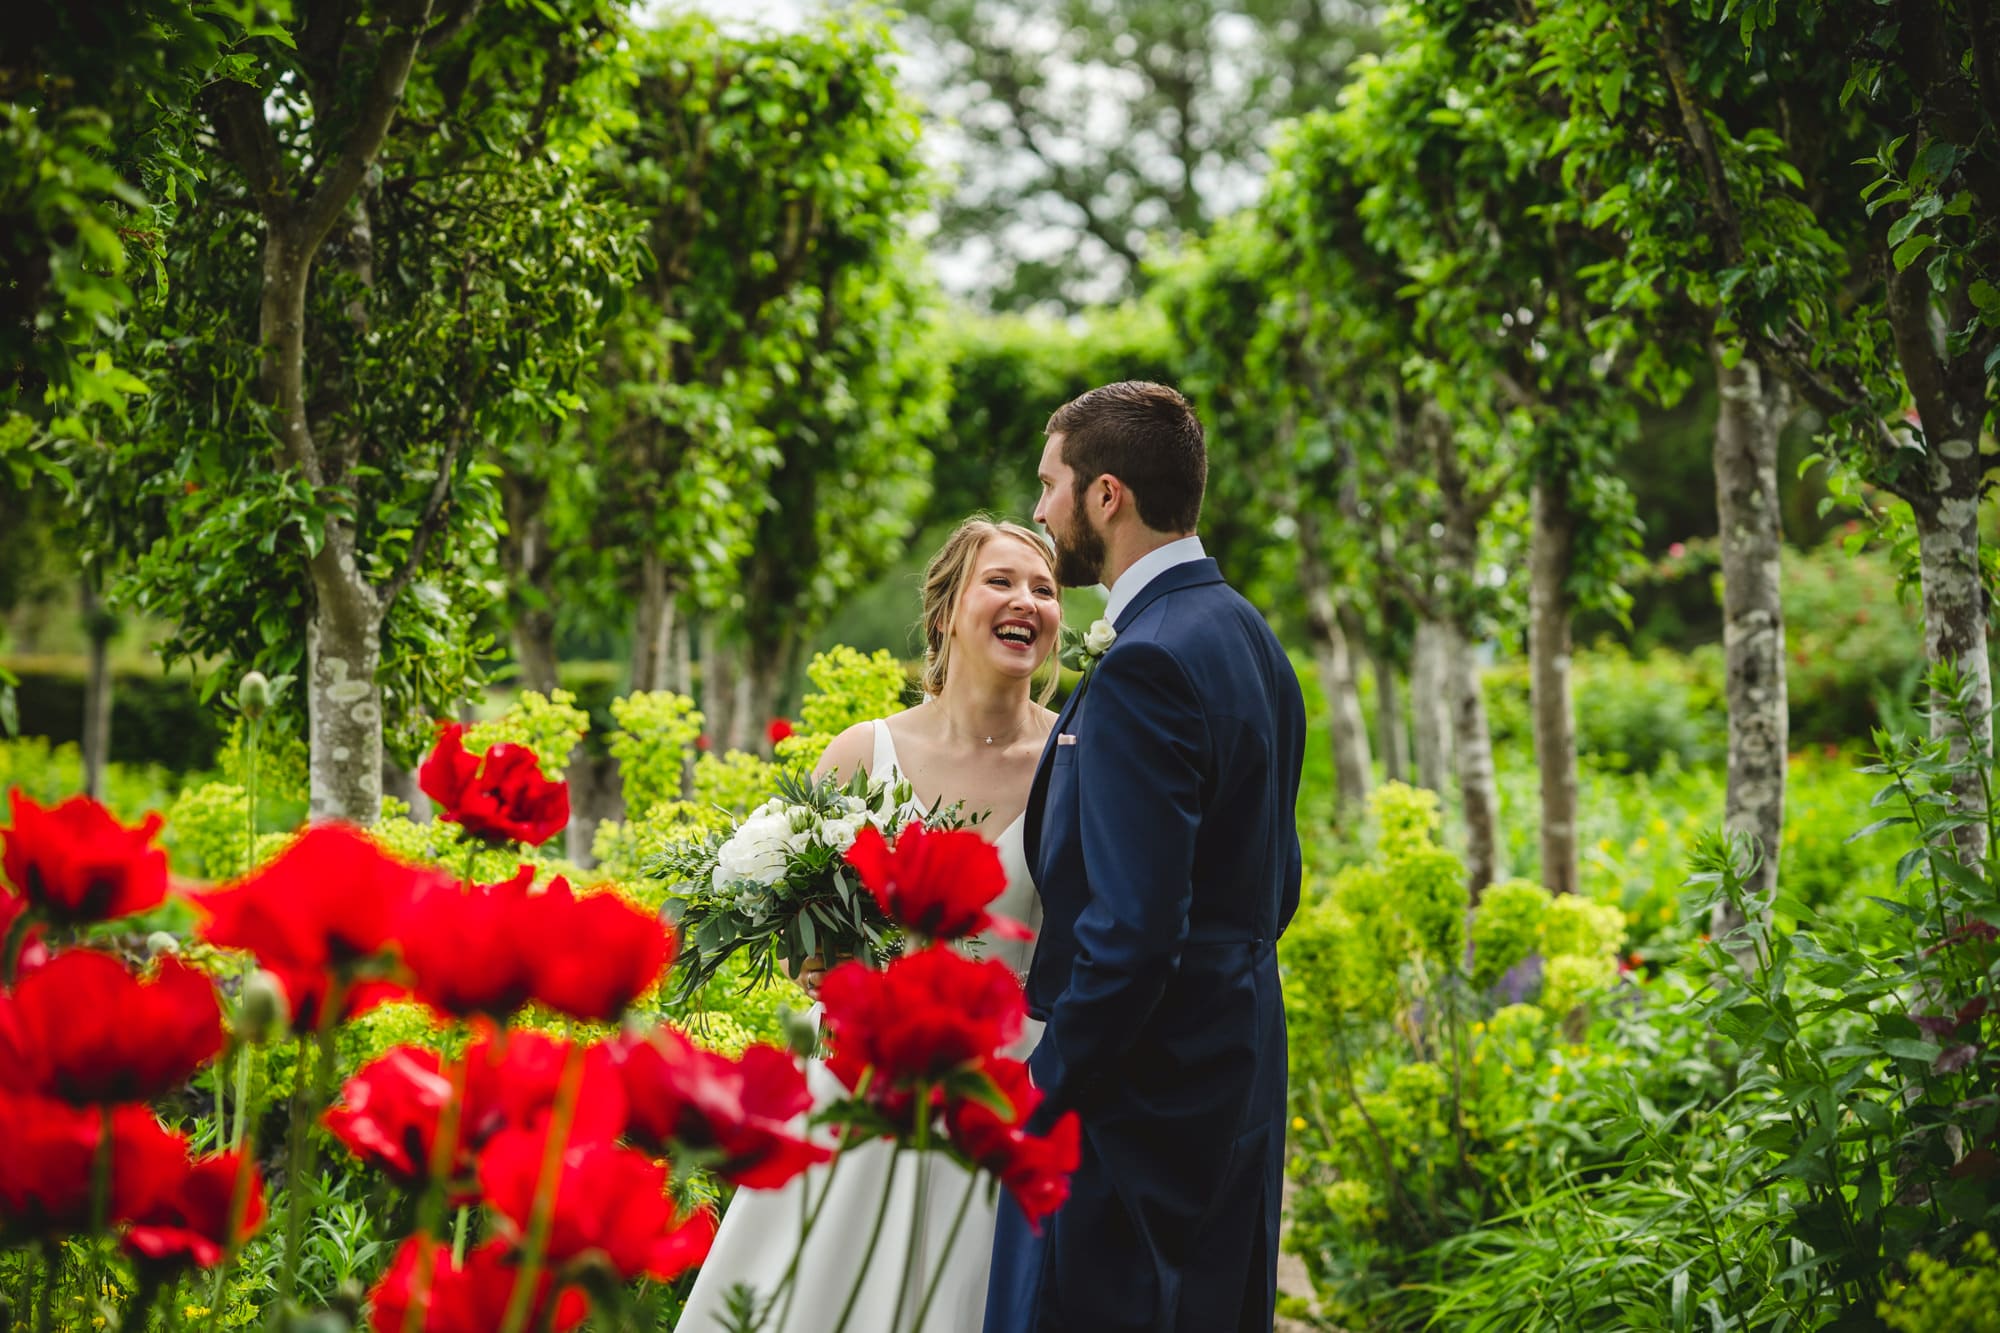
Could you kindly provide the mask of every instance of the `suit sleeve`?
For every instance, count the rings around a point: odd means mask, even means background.
[[[1203,764],[1210,740],[1199,699],[1174,656],[1153,642],[1135,642],[1108,652],[1088,684],[1075,761],[1082,792],[1080,831],[1089,897],[1074,926],[1077,951],[1068,984],[1050,1007],[1046,1028],[1031,1059],[1031,1073],[1046,1098],[1033,1126],[1041,1130],[1114,1066],[1156,1007],[1179,963],[1189,928],[1194,850],[1199,827]]]

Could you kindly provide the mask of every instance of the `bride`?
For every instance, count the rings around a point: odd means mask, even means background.
[[[987,812],[979,827],[997,848],[1007,873],[1007,889],[989,910],[1038,929],[1042,910],[1025,859],[1022,828],[1031,782],[1055,715],[1043,706],[1056,681],[1052,673],[1039,703],[1031,694],[1031,677],[1051,655],[1058,637],[1060,596],[1047,541],[1026,527],[974,517],[960,524],[929,564],[922,591],[925,703],[898,715],[855,725],[832,741],[815,775],[901,772],[923,805],[962,803],[966,813]],[[960,1333],[982,1325],[996,1212],[989,1191],[978,1192],[947,1256],[944,1245],[967,1185],[963,1171],[940,1154],[925,1173],[900,1172],[871,1271],[859,1271],[895,1149],[879,1139],[846,1152],[797,1268],[794,1291],[774,1309],[766,1333],[829,1333],[858,1280],[862,1285],[847,1326],[856,1333]],[[830,1169],[820,1166],[778,1191],[738,1191],[688,1298],[676,1333],[714,1333],[728,1326],[731,1289],[747,1284],[765,1302],[778,1287],[796,1252],[802,1217],[801,1188],[817,1206]],[[913,1312],[942,1261],[945,1267],[922,1329],[890,1329],[912,1235],[918,1240],[907,1309]],[[1025,977],[1033,942],[980,938],[978,956],[1003,959]],[[821,1103],[847,1092],[816,1060],[808,1067],[808,1082]],[[797,981],[815,997],[823,970],[808,964]],[[1012,1056],[1025,1058],[1042,1026],[1032,1020]],[[780,1329],[776,1310],[789,1310],[789,1321]],[[929,1183],[919,1197],[912,1175]]]

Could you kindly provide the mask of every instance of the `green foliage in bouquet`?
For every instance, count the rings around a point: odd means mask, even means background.
[[[668,885],[667,915],[680,926],[682,941],[674,995],[683,1001],[701,991],[732,958],[740,957],[745,990],[770,984],[781,962],[789,975],[815,955],[829,965],[853,956],[884,962],[898,949],[897,933],[842,857],[861,827],[871,824],[890,836],[904,823],[914,795],[908,782],[881,783],[860,772],[843,784],[834,774],[817,780],[793,771],[780,774],[775,797],[756,808],[740,825],[669,845],[652,863],[651,874]],[[940,827],[957,823],[956,807],[914,816]]]

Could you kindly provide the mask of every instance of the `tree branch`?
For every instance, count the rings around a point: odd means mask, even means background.
[[[430,0],[407,0],[389,20],[380,39],[374,69],[360,107],[358,119],[349,130],[343,150],[306,203],[301,213],[301,241],[304,254],[309,260],[356,193],[380,151],[398,108],[421,41]]]
[[[481,10],[483,0],[457,0],[451,10],[424,32],[421,42],[422,50],[427,53],[446,43],[463,31]]]
[[[379,602],[385,613],[415,576],[441,523],[444,509],[449,499],[456,461],[470,432],[470,396],[462,401],[430,492],[415,526],[408,556],[383,587]]]
[[[242,175],[259,212],[272,223],[281,224],[289,217],[294,201],[290,191],[282,148],[266,117],[255,87],[230,79],[210,84],[201,96],[215,129],[217,143]]]

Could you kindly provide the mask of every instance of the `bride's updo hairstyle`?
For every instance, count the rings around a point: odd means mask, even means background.
[[[963,521],[952,533],[927,566],[922,587],[922,611],[926,650],[921,680],[922,689],[927,698],[940,695],[948,674],[950,653],[950,630],[963,594],[975,568],[981,550],[997,536],[1013,537],[1027,545],[1047,562],[1054,583],[1055,552],[1047,539],[1040,533],[1021,525],[976,515]],[[1046,706],[1058,686],[1061,669],[1051,670],[1037,700]],[[1060,606],[1061,587],[1055,583]],[[1057,655],[1052,651],[1048,660],[1054,661]]]

